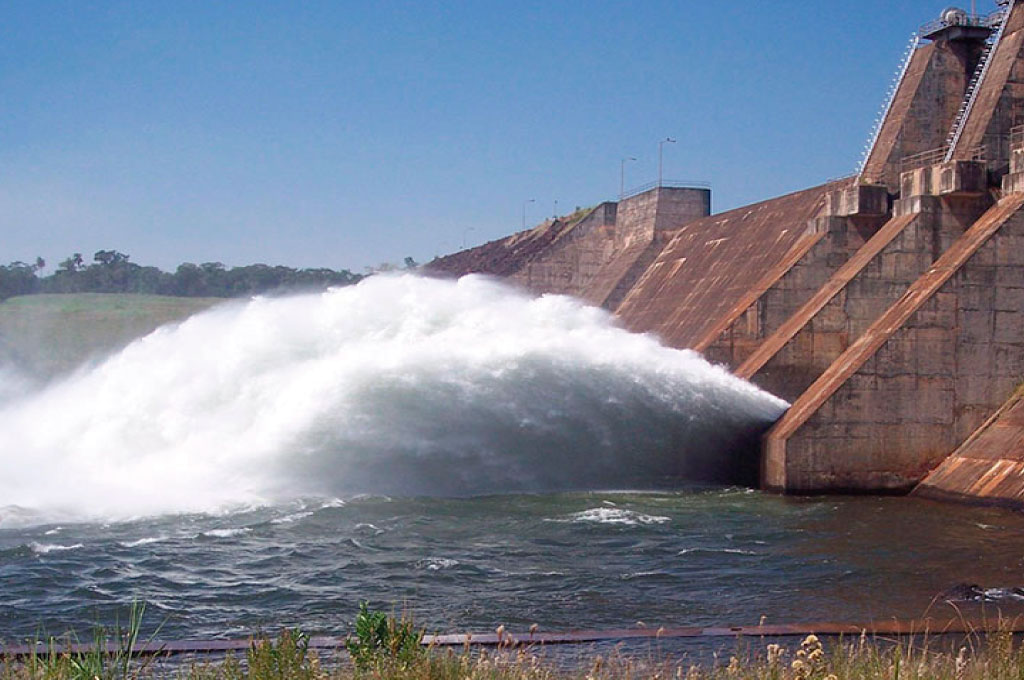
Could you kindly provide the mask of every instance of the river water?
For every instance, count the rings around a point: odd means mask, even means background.
[[[0,531],[0,637],[9,640],[113,621],[134,597],[148,602],[147,623],[163,623],[162,638],[236,638],[289,625],[324,633],[348,633],[359,599],[381,608],[406,610],[431,631],[492,631],[499,623],[521,631],[535,623],[545,630],[620,628],[637,625],[753,625],[764,615],[769,622],[852,621],[937,614],[955,616],[955,610],[934,598],[961,582],[992,589],[1024,586],[1024,517],[1004,510],[960,507],[904,498],[791,499],[738,489],[694,489],[689,491],[509,495],[458,499],[369,497],[293,504],[218,515],[192,514],[109,524],[46,525]],[[1020,612],[1015,596],[991,591],[999,599],[986,605],[988,612]],[[983,605],[959,602],[958,607],[975,612]]]
[[[14,366],[0,367],[0,641],[113,623],[134,599],[148,603],[147,627],[161,625],[164,638],[225,638],[295,626],[318,633],[346,633],[360,599],[380,608],[406,610],[431,631],[493,630],[498,624],[554,630],[657,625],[730,625],[817,620],[855,621],[953,611],[940,595],[961,583],[977,584],[991,596],[985,607],[1014,611],[1024,582],[1024,517],[1011,512],[891,498],[786,499],[727,485],[757,464],[751,438],[780,415],[787,405],[690,352],[668,349],[650,337],[626,333],[606,314],[565,297],[530,298],[479,276],[445,282],[404,276],[372,278],[358,285],[321,294],[229,304],[163,329],[48,385],[35,385]]]

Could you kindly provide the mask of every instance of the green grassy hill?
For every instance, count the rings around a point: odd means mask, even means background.
[[[118,349],[164,324],[182,320],[200,311],[227,300],[220,298],[186,298],[146,295],[100,294],[69,294],[65,295],[34,295],[15,297],[0,303],[0,366],[12,364],[24,372],[40,378],[47,378],[72,369],[91,359],[100,357]]]

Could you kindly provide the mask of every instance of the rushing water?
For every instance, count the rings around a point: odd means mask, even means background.
[[[1024,517],[1003,510],[968,508],[898,498],[789,499],[736,489],[697,489],[681,492],[537,494],[448,499],[368,497],[344,501],[291,504],[222,515],[179,515],[114,524],[49,525],[0,531],[0,638],[10,639],[113,620],[134,597],[149,601],[149,624],[165,621],[164,638],[240,637],[285,625],[329,633],[347,632],[360,598],[383,608],[407,609],[428,629],[450,631],[491,631],[500,623],[521,630],[536,622],[545,630],[631,627],[641,620],[650,625],[756,624],[763,614],[771,623],[920,616],[927,611],[953,617],[951,606],[931,601],[957,583],[975,583],[990,589],[1024,586]],[[1006,595],[988,606],[1014,612],[1016,601]]]
[[[626,333],[606,314],[563,297],[527,298],[483,277],[441,282],[408,276],[374,279],[324,294],[233,303],[159,330],[104,361],[48,386],[30,388],[6,366],[0,378],[0,640],[112,621],[133,598],[149,602],[151,622],[165,622],[164,637],[225,637],[291,625],[322,632],[344,632],[359,600],[408,609],[431,629],[458,630],[539,624],[545,629],[725,623],[920,615],[940,592],[963,581],[1004,589],[1019,586],[1024,522],[1011,512],[943,507],[904,499],[792,500],[731,488],[698,487],[694,482],[732,479],[752,462],[751,441],[786,405],[691,353],[667,349],[649,337]],[[1013,593],[992,591],[1012,607]]]

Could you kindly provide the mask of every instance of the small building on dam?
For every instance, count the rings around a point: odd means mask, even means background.
[[[992,15],[978,16],[953,8],[919,29],[857,175],[712,216],[708,187],[660,184],[491,243],[434,260],[427,269],[453,275],[482,272],[506,278],[536,293],[567,293],[612,311],[629,330],[654,333],[670,346],[693,349],[793,404],[763,436],[761,451],[761,486],[785,493],[908,493],[1024,506],[1024,164],[1024,2],[1008,0]]]

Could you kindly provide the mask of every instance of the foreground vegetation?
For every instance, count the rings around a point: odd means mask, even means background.
[[[189,660],[175,664],[137,653],[140,610],[133,610],[129,627],[108,634],[100,630],[90,651],[67,653],[53,640],[29,658],[4,660],[0,666],[0,680],[131,680],[169,676],[178,680],[342,680],[365,678],[404,680],[624,680],[647,678],[691,680],[1004,680],[1024,678],[1024,649],[1015,646],[1012,633],[1000,632],[971,636],[961,644],[945,650],[934,639],[922,638],[894,642],[868,639],[838,640],[826,646],[812,634],[789,650],[785,645],[760,643],[743,652],[715,656],[700,662],[652,652],[641,655],[614,653],[568,665],[546,655],[543,647],[516,647],[510,642],[495,649],[436,649],[419,645],[423,635],[408,621],[362,608],[345,651],[323,659],[310,646],[309,637],[298,631],[285,631],[276,639],[255,639],[242,658],[230,655],[215,661]]]

